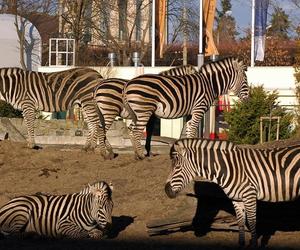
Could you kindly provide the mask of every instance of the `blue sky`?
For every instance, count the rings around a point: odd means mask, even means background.
[[[240,36],[243,36],[244,31],[247,27],[251,27],[251,10],[252,0],[231,0],[232,8],[232,16],[235,18],[237,25],[238,32],[240,33]],[[295,6],[288,0],[270,0],[270,3],[268,11],[269,15],[268,16],[268,22],[272,21],[271,20],[271,16],[273,12],[273,6],[274,4],[279,6],[289,15],[290,19],[294,25],[299,25],[300,23],[300,9],[295,8]],[[218,3],[219,5],[219,0]]]

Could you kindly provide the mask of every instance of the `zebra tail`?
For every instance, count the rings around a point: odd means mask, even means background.
[[[106,134],[106,129],[105,131],[106,126],[104,117],[97,104],[95,100],[96,110],[99,117],[102,128],[105,134]]]
[[[125,98],[124,103],[125,108],[129,113],[129,115],[132,120],[135,125],[137,121],[137,117],[135,113],[130,106],[126,100]]]
[[[96,94],[98,86],[97,85],[94,89],[93,96],[94,103],[98,116],[100,120],[101,125],[105,135],[106,133],[105,127],[106,129],[105,121],[104,117],[101,111],[100,110],[96,100]]]

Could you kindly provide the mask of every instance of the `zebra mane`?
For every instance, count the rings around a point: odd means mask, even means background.
[[[208,70],[211,66],[212,65],[234,65],[237,69],[246,70],[248,66],[244,65],[243,61],[239,61],[237,58],[233,57],[225,57],[227,58],[223,58],[216,61],[211,61],[206,63],[200,67],[199,72]]]
[[[199,138],[184,138],[176,141],[175,142],[172,146],[170,152],[170,157],[176,151],[183,151],[187,149],[198,150],[196,149],[215,150],[236,149],[237,147],[233,142],[224,140],[214,140]]]
[[[193,74],[199,71],[193,66],[194,65],[188,64],[186,65],[182,65],[174,67],[168,70],[162,71],[158,74],[160,75],[167,76],[180,76],[189,74]]]
[[[94,183],[88,184],[78,193],[82,194],[86,194],[92,192],[93,189],[98,189],[103,190],[106,194],[107,192],[108,197],[112,198],[112,191],[113,189],[112,184],[108,184],[107,182],[103,181],[95,181]]]

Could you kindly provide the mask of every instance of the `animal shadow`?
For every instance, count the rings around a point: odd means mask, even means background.
[[[257,206],[257,236],[261,238],[261,246],[266,246],[271,236],[275,234],[276,231],[300,231],[300,198],[299,200],[288,202],[279,202],[275,203],[258,201]],[[195,215],[193,219],[193,227],[195,231],[195,235],[201,237],[211,230],[211,226],[220,210],[227,212],[233,216],[232,220],[235,220],[235,212],[231,201],[225,194],[221,188],[216,184],[208,182],[203,182],[199,181],[194,184],[195,195],[197,199],[197,207]]]
[[[195,215],[192,222],[196,237],[197,236],[203,236],[211,230],[211,226],[220,210],[222,210],[234,216],[235,214],[234,209],[232,203],[219,186],[213,183],[209,182],[200,181],[196,181],[194,185],[195,198],[197,198],[197,206]]]
[[[107,238],[116,238],[120,232],[126,229],[126,227],[127,227],[134,222],[134,217],[129,216],[125,216],[124,215],[117,217],[113,216],[112,219],[112,226],[108,233],[107,234]]]

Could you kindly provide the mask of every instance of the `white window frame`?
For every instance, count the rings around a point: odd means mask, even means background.
[[[75,64],[75,39],[63,38],[50,38],[49,41],[49,66],[74,66]],[[60,50],[59,47],[59,42],[62,42],[60,41],[65,41],[66,47],[65,45],[65,50]],[[65,59],[65,64],[62,64],[60,58],[61,58],[60,55],[65,55],[66,61]],[[53,54],[55,54],[55,64],[52,64],[52,60],[51,59]],[[55,41],[55,48],[56,49],[52,50],[52,45]],[[69,64],[69,55],[71,55],[71,64]],[[69,43],[73,44],[71,45],[73,46],[69,46]],[[73,48],[71,51],[70,48]]]

